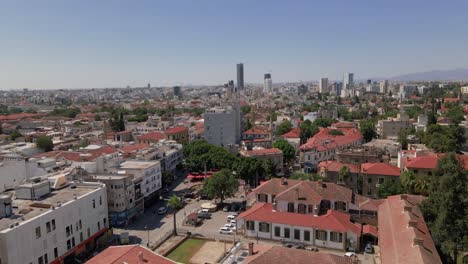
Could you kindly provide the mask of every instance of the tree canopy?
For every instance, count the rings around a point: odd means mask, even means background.
[[[371,120],[361,120],[360,123],[360,131],[366,143],[370,141],[378,136],[376,131],[375,128],[375,123]]]
[[[284,120],[277,126],[276,131],[276,135],[282,135],[288,132],[292,129],[292,125],[290,121],[288,120]]]
[[[305,121],[301,123],[299,127],[300,131],[300,141],[302,144],[306,142],[307,140],[308,139],[316,134],[319,130],[318,126],[315,124],[314,124],[309,120],[305,120]]]
[[[205,194],[212,199],[220,199],[221,205],[225,199],[234,196],[238,189],[239,183],[238,179],[235,177],[230,169],[223,169],[216,173],[211,177],[206,180],[203,189]]]
[[[293,160],[295,156],[295,148],[287,141],[283,139],[279,139],[281,140],[277,140],[273,143],[273,147],[280,149],[283,153],[283,159],[286,161],[284,162],[289,162]]]
[[[47,152],[52,150],[54,146],[52,141],[50,137],[46,136],[39,136],[36,140],[36,144],[38,148],[42,149],[43,151]]]
[[[425,221],[428,225],[435,243],[441,254],[444,263],[455,263],[459,253],[467,250],[468,246],[468,211],[466,208],[466,200],[468,197],[468,173],[462,166],[455,153],[449,153],[440,159],[438,163],[437,168],[431,178],[429,188],[429,197],[421,204],[421,209],[424,214]]]

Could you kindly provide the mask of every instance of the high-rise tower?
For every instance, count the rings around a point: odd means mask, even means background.
[[[237,66],[237,90],[239,91],[243,91],[244,89],[244,72],[243,63],[238,63]]]

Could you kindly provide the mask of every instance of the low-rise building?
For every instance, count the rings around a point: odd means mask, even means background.
[[[270,160],[275,170],[276,174],[282,174],[283,170],[283,153],[280,149],[276,148],[272,148],[270,149],[256,149],[241,151],[240,154],[247,157],[254,157],[260,159]]]
[[[122,246],[113,246],[109,247],[95,256],[91,259],[86,262],[86,264],[122,263],[127,263],[131,264],[135,263],[143,263],[166,264],[175,264],[177,263],[160,255],[154,252],[147,248],[140,245],[124,245]]]
[[[378,197],[378,190],[384,183],[389,182],[395,182],[400,180],[401,173],[399,168],[395,166],[389,164],[383,163],[362,163],[361,166],[361,173],[363,181],[363,187],[362,192],[364,196],[371,197]]]
[[[189,143],[189,130],[187,127],[183,126],[176,126],[178,127],[173,127],[168,129],[164,131],[165,136],[166,134],[166,139],[175,141],[180,144],[185,144]]]
[[[92,251],[101,240],[106,238],[106,233],[108,229],[108,213],[106,187],[103,183],[77,182],[71,182],[60,189],[52,190],[48,180],[38,178],[17,187],[15,192],[5,192],[0,195],[0,211],[1,215],[0,224],[0,257],[1,263],[15,264],[36,263],[68,263],[80,253]]]
[[[410,129],[413,125],[408,116],[406,113],[401,113],[395,118],[390,117],[386,120],[379,120],[376,127],[376,131],[377,133],[381,139],[391,139],[395,140],[399,138],[398,137],[401,130]]]

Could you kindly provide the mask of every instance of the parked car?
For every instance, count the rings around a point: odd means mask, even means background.
[[[229,235],[233,234],[233,231],[230,229],[226,227],[221,227],[219,233],[222,234],[229,234]]]
[[[227,221],[229,222],[233,220],[236,220],[234,219],[238,216],[236,215],[232,214],[227,216]]]
[[[347,252],[343,255],[347,257],[352,257],[356,255],[354,252]]]
[[[231,223],[227,223],[229,224],[225,224],[224,227],[226,227],[234,231],[236,231],[236,225],[235,225]]]
[[[374,253],[374,249],[371,243],[368,243],[365,248],[364,251],[365,253],[372,254]]]
[[[198,218],[205,219],[211,219],[211,214],[207,212],[199,212],[198,214]]]
[[[228,212],[229,210],[229,206],[227,205],[223,207],[223,212]]]
[[[158,214],[161,215],[162,215],[166,214],[167,210],[167,207],[160,207],[158,210]]]
[[[238,210],[238,206],[236,204],[232,204],[230,208],[230,211],[235,212]]]

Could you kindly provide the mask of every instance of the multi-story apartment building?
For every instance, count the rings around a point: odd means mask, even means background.
[[[272,165],[275,169],[276,174],[280,175],[283,171],[283,153],[279,148],[261,149],[258,148],[256,149],[241,151],[240,154],[247,157],[254,157],[259,159],[270,160]]]
[[[411,128],[413,124],[412,123],[409,119],[408,115],[404,113],[399,113],[401,114],[398,114],[397,118],[391,118],[391,117],[386,120],[379,120],[377,124],[376,129],[377,133],[381,139],[397,139],[400,132],[402,130]]]
[[[182,126],[176,126],[178,127],[173,127],[166,130],[165,130],[164,134],[165,133],[167,139],[170,140],[176,141],[176,142],[181,144],[185,144],[189,143],[189,131],[188,127]]]
[[[240,109],[238,104],[234,104],[234,106],[230,108],[213,108],[205,112],[204,117],[204,138],[211,144],[221,146],[236,145],[240,144],[241,136],[241,124]]]
[[[58,263],[68,263],[78,254],[91,251],[100,240],[106,239],[108,227],[108,213],[106,187],[103,183],[80,182],[71,182],[60,189],[51,189],[49,180],[37,178],[17,187],[15,191],[5,192],[0,195],[0,257],[0,262],[8,264],[35,264]]]
[[[142,178],[141,187],[141,192],[144,198],[145,207],[150,206],[154,201],[158,199],[159,195],[159,191],[162,186],[162,175],[160,163],[159,161],[126,161],[120,164],[118,173],[127,174],[132,174],[136,178]]]
[[[112,174],[100,175],[90,176],[86,180],[101,182],[105,184],[107,188],[107,199],[109,215],[109,222],[112,227],[119,227],[124,226],[132,222],[136,217],[144,212],[144,201],[140,186],[141,178],[139,181],[132,176],[134,175],[124,174],[120,175]]]

